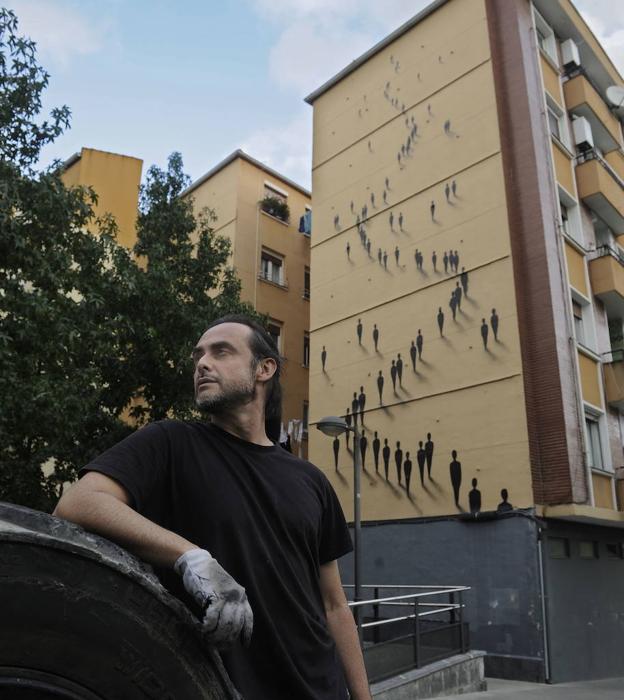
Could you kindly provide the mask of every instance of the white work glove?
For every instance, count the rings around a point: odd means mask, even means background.
[[[253,614],[244,589],[232,578],[205,549],[191,549],[178,558],[174,565],[175,572],[182,576],[185,589],[200,607],[203,613],[203,626],[211,643],[220,647],[226,647],[234,644],[240,635],[244,645],[249,646],[253,627]]]

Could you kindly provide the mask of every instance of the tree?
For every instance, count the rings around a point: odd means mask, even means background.
[[[186,417],[192,413],[189,352],[205,324],[221,313],[248,309],[237,300],[241,286],[228,266],[229,244],[211,231],[209,213],[195,221],[191,202],[178,198],[188,179],[183,173],[180,155],[171,156],[167,172],[151,167],[141,194],[137,244],[134,255],[116,242],[116,223],[109,218],[97,220],[98,235],[92,235],[96,193],[85,187],[65,188],[58,163],[43,172],[35,169],[42,148],[69,127],[69,108],[54,108],[47,119],[40,120],[41,98],[50,78],[37,62],[34,42],[17,35],[17,17],[11,12],[0,8],[0,398],[0,499],[44,510],[51,510],[65,482],[75,479],[78,468],[149,418]],[[129,406],[136,422],[127,421]]]

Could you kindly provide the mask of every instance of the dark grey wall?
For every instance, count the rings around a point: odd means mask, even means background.
[[[465,522],[456,519],[364,525],[362,529],[362,568],[364,584],[466,585],[473,589],[465,596],[466,616],[470,623],[471,648],[490,652],[488,674],[539,680],[543,679],[543,642],[537,547],[537,525],[534,520],[516,513],[489,520]],[[353,583],[351,555],[341,559],[340,566],[344,583]]]
[[[606,544],[624,542],[623,530],[547,522],[546,537],[568,538],[570,556],[566,559],[553,559],[546,540],[544,550],[550,655],[553,682],[558,682],[619,676],[624,675],[624,657],[622,653],[624,638],[624,558],[608,558]],[[598,559],[580,559],[579,544],[581,540],[597,542]]]

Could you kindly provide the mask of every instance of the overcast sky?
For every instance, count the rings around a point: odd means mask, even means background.
[[[174,150],[182,152],[186,170],[194,180],[238,147],[308,188],[310,183],[312,109],[302,98],[428,4],[429,0],[184,0],[5,0],[20,18],[21,31],[38,41],[40,61],[52,76],[44,107],[67,104],[72,111],[72,128],[44,151],[43,166],[56,158],[64,159],[86,146],[143,158],[145,171],[151,164],[165,165],[167,156]],[[624,0],[579,0],[575,3],[620,70],[624,74]]]

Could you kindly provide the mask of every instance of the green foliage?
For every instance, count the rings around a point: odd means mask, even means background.
[[[261,207],[263,211],[287,223],[290,221],[290,210],[287,203],[277,197],[267,196],[261,201]]]
[[[87,187],[65,188],[57,166],[41,173],[35,169],[41,150],[69,125],[68,107],[53,110],[48,118],[38,122],[42,93],[48,82],[48,75],[37,63],[34,43],[17,35],[17,21],[14,13],[0,8],[0,398],[0,499],[50,511],[66,481],[75,480],[77,469],[134,429],[124,418],[130,405],[138,422],[170,416],[190,416],[192,409],[190,350],[207,323],[225,312],[247,310],[239,301],[240,284],[228,266],[229,244],[211,231],[209,214],[195,221],[190,200],[181,200],[178,195],[188,183],[179,154],[172,155],[166,172],[152,167],[142,188],[135,255],[115,242],[116,224],[109,217],[95,221],[93,206],[97,195]]]

